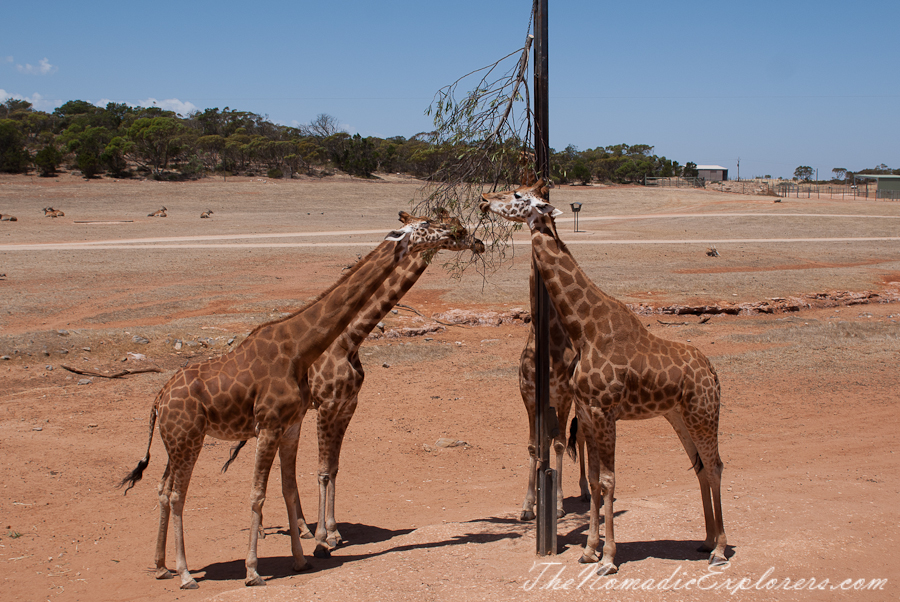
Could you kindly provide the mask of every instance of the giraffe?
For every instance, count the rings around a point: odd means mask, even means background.
[[[616,421],[646,419],[662,415],[673,426],[698,476],[707,535],[700,550],[710,552],[709,564],[726,563],[725,552],[727,543],[722,515],[720,486],[723,466],[718,450],[718,427],[720,391],[718,376],[707,358],[695,346],[662,339],[649,332],[626,305],[604,293],[587,277],[559,237],[553,218],[562,213],[542,199],[541,180],[533,186],[512,191],[483,194],[480,208],[515,222],[526,222],[531,232],[533,258],[546,284],[550,296],[579,359],[572,375],[579,426],[584,432],[588,453],[591,500],[589,534],[580,562],[598,562],[596,551],[599,544],[599,507],[603,496],[605,535],[599,574],[616,573],[613,502],[615,486],[614,466]]]
[[[167,209],[164,205],[161,209],[152,213],[148,214],[148,217],[167,217],[166,210],[167,212]]]
[[[172,578],[164,563],[169,514],[173,514],[177,569],[183,590],[199,587],[188,571],[183,538],[183,508],[192,471],[206,435],[226,440],[243,440],[256,436],[258,440],[251,490],[251,520],[249,549],[246,561],[246,585],[265,585],[258,572],[257,544],[268,477],[276,451],[281,457],[282,488],[290,525],[297,525],[296,446],[300,424],[308,408],[310,396],[307,370],[342,332],[387,277],[409,254],[439,247],[445,240],[464,238],[468,233],[459,224],[428,220],[411,223],[391,233],[375,249],[309,305],[287,317],[256,327],[237,348],[219,357],[181,368],[163,387],[152,404],[147,452],[132,472],[119,484],[129,489],[140,480],[148,464],[156,420],[169,460],[158,488],[160,516],[155,557],[157,579]],[[297,528],[290,528],[293,569],[300,572],[309,566],[303,555]]]
[[[335,487],[343,438],[357,406],[359,392],[366,376],[359,358],[359,348],[375,326],[417,281],[429,264],[431,258],[425,254],[415,254],[406,258],[386,280],[348,327],[314,363],[308,373],[312,406],[317,410],[318,472],[319,497],[317,526],[314,536],[305,520],[299,498],[294,501],[297,507],[298,527],[302,538],[316,537],[315,557],[326,558],[342,541],[334,515]],[[471,250],[476,253],[484,253],[484,242],[470,236],[445,240],[439,248],[454,251]],[[240,449],[247,442],[241,441],[234,449],[223,471],[235,459]],[[405,223],[422,219],[401,211],[400,220]],[[437,210],[442,220],[458,224],[458,220],[441,210]],[[298,444],[293,441],[294,454]]]
[[[574,397],[570,375],[576,358],[576,353],[552,303],[548,308],[550,373],[549,394],[550,406],[555,409],[561,432],[553,439],[557,474],[557,517],[565,516],[562,485],[562,474],[563,458],[567,449],[565,430]],[[535,520],[534,508],[536,499],[537,451],[535,445],[536,384],[535,377],[535,340],[534,322],[532,322],[526,345],[520,357],[519,376],[520,393],[528,416],[529,431],[528,448],[529,458],[528,483],[520,517],[522,521]],[[576,439],[581,453],[579,454],[581,499],[586,502],[590,497],[585,470],[584,442],[582,433],[577,434],[576,417],[569,435],[568,452],[575,457]],[[533,265],[530,280],[532,316],[536,306],[534,269]]]
[[[201,212],[200,218],[210,218],[211,216],[214,212],[212,210],[208,210],[202,213]]]
[[[51,207],[48,207],[43,209],[45,217],[52,217],[50,218],[62,217],[65,215],[63,211],[59,210],[56,210]]]
[[[17,217],[7,214],[0,214],[0,221],[17,221]]]
[[[359,356],[359,347],[375,326],[417,281],[428,265],[428,259],[423,253],[404,260],[382,285],[370,301],[349,326],[315,362],[309,370],[309,383],[313,405],[317,410],[318,472],[319,497],[317,526],[315,531],[316,547],[313,555],[326,558],[342,541],[334,516],[335,490],[342,441],[358,402],[358,395],[364,381],[365,375]],[[477,253],[485,252],[484,244],[478,239],[468,237],[460,240],[451,240],[442,248],[458,251],[470,249]]]

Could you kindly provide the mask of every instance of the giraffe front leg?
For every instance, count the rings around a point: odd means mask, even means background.
[[[614,508],[615,474],[614,462],[615,454],[616,425],[614,417],[606,415],[605,436],[600,446],[600,483],[603,494],[603,499],[605,515],[605,539],[602,552],[601,567],[598,571],[597,575],[607,575],[616,573],[618,569],[614,562],[616,551],[614,532]]]
[[[310,567],[303,554],[298,526],[301,519],[298,514],[302,512],[296,478],[296,459],[300,430],[300,423],[296,423],[287,430],[282,438],[282,442],[279,448],[279,454],[282,478],[282,491],[286,506],[288,517],[288,529],[291,542],[293,561],[292,569],[296,572],[307,571]]]
[[[529,458],[528,481],[525,498],[524,499],[520,516],[520,521],[531,521],[535,520],[536,516],[534,509],[536,501],[536,481],[537,461],[536,450],[534,444],[529,444],[528,447]]]
[[[314,556],[318,558],[330,558],[332,549],[327,543],[328,534],[326,524],[327,491],[330,478],[330,474],[318,474],[318,488],[319,492],[318,515],[317,526],[315,534],[316,546],[314,552]]]
[[[599,529],[599,509],[602,503],[601,498],[602,493],[599,478],[599,450],[594,437],[587,438],[588,478],[591,494],[589,515],[590,519],[589,524],[588,536],[583,553],[579,560],[580,563],[597,563],[599,559],[596,552],[600,542]]]
[[[290,427],[284,434],[279,450],[282,484],[282,490],[286,505],[294,507],[295,517],[290,524],[295,525],[299,532],[301,538],[310,539],[313,535],[306,522],[303,513],[296,478],[296,462],[301,423],[299,422]],[[260,538],[264,538],[264,532],[260,532]]]
[[[564,509],[563,498],[562,480],[563,458],[565,454],[565,444],[559,440],[554,440],[554,448],[556,461],[557,481],[557,490],[556,494],[557,502],[557,517],[560,518],[564,517],[566,513]]]

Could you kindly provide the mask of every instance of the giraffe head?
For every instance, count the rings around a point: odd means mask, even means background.
[[[562,214],[562,212],[546,202],[542,196],[541,190],[545,185],[543,180],[538,180],[534,185],[521,187],[513,191],[486,193],[482,195],[482,202],[478,205],[483,212],[492,212],[511,221],[527,223],[532,229],[542,216],[547,215],[554,217]]]
[[[401,258],[408,254],[428,250],[459,248],[467,248],[464,243],[468,239],[473,239],[470,248],[475,248],[475,239],[469,236],[466,229],[458,219],[449,217],[445,215],[436,219],[412,216],[404,212],[400,212],[400,219],[405,225],[400,229],[389,233],[385,240],[398,242],[401,247]]]
[[[427,248],[438,250],[462,251],[469,250],[479,254],[485,252],[485,246],[483,242],[468,233],[465,227],[459,219],[450,215],[446,209],[439,208],[435,211],[438,217],[434,219],[424,217],[414,216],[404,211],[399,211],[399,220],[406,225],[417,224],[421,225],[432,222],[436,222],[450,228],[455,232],[456,236],[439,238],[432,247],[422,247],[423,250]]]

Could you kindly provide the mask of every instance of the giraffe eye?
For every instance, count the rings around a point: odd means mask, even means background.
[[[522,197],[518,192],[514,192],[514,198],[519,199],[523,198]]]

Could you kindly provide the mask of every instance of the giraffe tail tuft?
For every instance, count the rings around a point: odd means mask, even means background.
[[[567,454],[573,461],[577,460],[577,442],[578,420],[576,415],[571,422],[569,432],[569,437],[566,450]]]
[[[118,488],[128,485],[122,495],[127,495],[127,493],[136,483],[142,479],[143,472],[149,464],[150,458],[150,449],[152,442],[158,411],[158,404],[162,392],[160,392],[154,402],[151,409],[149,433],[147,448],[145,455],[139,462],[136,468],[132,471],[118,484]]]
[[[136,483],[142,479],[143,472],[149,464],[150,457],[149,450],[147,455],[142,459],[139,462],[136,468],[119,483],[118,488],[128,485],[122,495],[127,495],[127,493]]]
[[[222,473],[226,473],[229,467],[236,459],[241,449],[246,445],[248,440],[243,440],[234,445],[231,450],[229,459],[226,462],[221,469]]]

